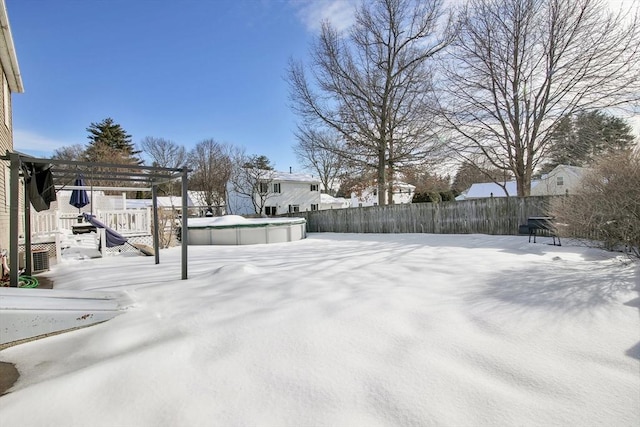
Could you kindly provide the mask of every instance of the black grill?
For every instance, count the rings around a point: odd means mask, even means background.
[[[531,236],[535,244],[536,242],[536,237],[539,236],[553,237],[553,245],[556,245],[556,238],[558,239],[557,245],[561,247],[560,237],[556,233],[556,229],[552,217],[545,216],[543,217],[529,217],[527,223],[528,232],[529,236],[529,242],[531,242]]]

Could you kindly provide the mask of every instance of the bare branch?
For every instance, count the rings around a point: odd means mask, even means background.
[[[293,110],[303,119],[300,129],[328,129],[340,135],[343,142],[329,150],[354,166],[375,170],[380,206],[391,200],[393,179],[396,172],[432,156],[441,146],[437,133],[432,77],[431,60],[452,42],[451,18],[445,16],[441,0],[376,0],[364,3],[357,11],[355,24],[346,35],[340,34],[327,23],[323,23],[321,33],[312,50],[312,73],[308,77],[304,65],[291,61],[288,72]]]
[[[478,155],[496,167],[512,173],[518,184],[518,196],[528,196],[534,171],[547,152],[553,130],[563,117],[584,111],[637,104],[640,99],[640,30],[637,13],[634,19],[626,20],[622,11],[616,14],[609,12],[601,0],[471,0],[460,16],[460,33],[450,52],[441,89],[443,110],[447,125],[458,137],[454,139],[456,150],[463,158]]]

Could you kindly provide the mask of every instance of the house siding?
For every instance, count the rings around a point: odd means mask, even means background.
[[[297,182],[274,180],[274,184],[280,183],[281,193],[273,193],[269,195],[264,206],[276,206],[278,214],[288,213],[289,205],[298,205],[301,212],[311,211],[311,204],[320,205],[320,198],[319,183],[307,182]],[[315,184],[318,190],[311,191],[311,184]]]
[[[9,193],[10,162],[2,160],[0,163],[2,171],[0,173],[0,248],[9,249],[10,210]],[[0,116],[2,119],[0,122],[0,151],[1,155],[13,150],[12,129],[11,104],[11,96],[7,86],[7,81],[4,69],[2,69],[1,78],[3,87],[0,91],[1,102],[0,103]]]
[[[378,206],[378,201],[377,188],[371,187],[363,190],[360,194],[354,193],[351,194],[351,207],[355,208],[358,207],[363,207]],[[392,204],[408,204],[412,203],[413,198],[415,191],[415,186],[404,183],[394,184],[392,200]]]
[[[269,193],[265,199],[263,215],[267,210],[266,208],[276,208],[276,215],[288,213],[289,205],[298,205],[300,212],[312,211],[311,206],[313,203],[319,207],[321,199],[320,185],[320,181],[308,175],[296,174],[288,174],[280,172],[275,172],[275,178],[269,181]],[[250,197],[241,194],[233,190],[232,185],[227,185],[227,205],[229,209],[229,213],[237,215],[256,215],[255,211]],[[273,193],[273,186],[280,184],[280,193]],[[259,195],[254,195],[256,202],[259,206]],[[317,190],[311,191],[311,185],[315,185]]]
[[[10,94],[23,92],[23,88],[9,24],[5,2],[0,2],[0,48],[3,54],[0,59],[0,83],[1,87],[0,92],[0,112],[2,119],[0,119],[0,155],[4,155],[9,151],[13,151],[12,99]],[[0,248],[10,248],[10,215],[11,211],[10,202],[10,161],[0,160],[0,208]],[[24,213],[24,198],[20,197],[17,212]],[[23,221],[19,221],[18,233],[22,233],[23,228]],[[21,186],[19,193],[22,197],[24,192]]]
[[[570,167],[563,165],[559,165],[540,180],[540,182],[536,187],[531,190],[531,196],[561,195],[575,194],[580,185],[580,182],[585,172],[583,168],[574,167]],[[558,178],[562,179],[562,185],[558,185]]]

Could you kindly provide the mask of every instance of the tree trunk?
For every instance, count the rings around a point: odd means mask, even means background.
[[[386,191],[386,178],[385,174],[386,158],[384,150],[380,150],[378,154],[377,184],[378,204],[380,206],[386,205],[386,199],[385,201]]]

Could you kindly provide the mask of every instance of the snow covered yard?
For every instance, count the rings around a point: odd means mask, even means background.
[[[0,360],[15,363],[22,375],[10,393],[0,398],[0,425],[43,426],[410,426],[636,426],[640,421],[640,323],[638,293],[640,274],[637,265],[615,255],[588,248],[527,243],[527,237],[470,235],[388,234],[361,235],[320,233],[298,242],[255,246],[189,246],[189,281],[180,280],[180,249],[163,250],[159,267],[149,257],[117,257],[70,262],[55,267],[51,274],[57,289],[120,290],[137,302],[126,313],[99,325],[1,350]]]

